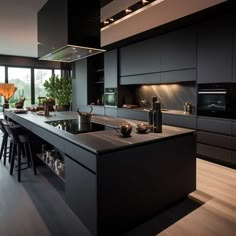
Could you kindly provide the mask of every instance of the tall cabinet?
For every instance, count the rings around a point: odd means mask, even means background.
[[[198,83],[207,83],[228,82],[232,82],[232,63],[233,51],[232,28],[232,19],[230,15],[227,15],[211,19],[207,21],[202,22],[202,24],[199,24],[198,31],[198,43],[197,58],[198,56],[197,65]]]

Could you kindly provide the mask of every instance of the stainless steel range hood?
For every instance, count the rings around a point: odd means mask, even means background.
[[[71,62],[100,53],[106,51],[100,48],[100,5],[99,1],[86,0],[79,8],[77,1],[71,0],[49,0],[38,13],[38,56],[40,60],[46,60],[64,62]]]

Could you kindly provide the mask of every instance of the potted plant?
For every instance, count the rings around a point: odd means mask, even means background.
[[[61,111],[64,110],[69,110],[72,100],[72,78],[70,77],[61,77],[59,78],[58,76],[52,75],[49,79],[45,81],[44,85],[46,92],[46,96],[53,98],[55,98],[57,106],[57,110]]]

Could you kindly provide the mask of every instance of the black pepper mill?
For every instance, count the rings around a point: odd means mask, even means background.
[[[155,101],[157,102],[154,102],[153,119],[153,132],[156,133],[161,133],[162,131],[162,120],[161,105],[159,101]]]
[[[148,123],[149,125],[153,125],[153,118],[154,104],[157,100],[157,98],[158,97],[154,96],[152,98],[152,108],[149,110],[148,115]]]

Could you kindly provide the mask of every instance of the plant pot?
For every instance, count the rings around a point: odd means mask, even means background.
[[[56,111],[69,111],[70,107],[70,105],[57,105],[56,109],[58,110]]]

